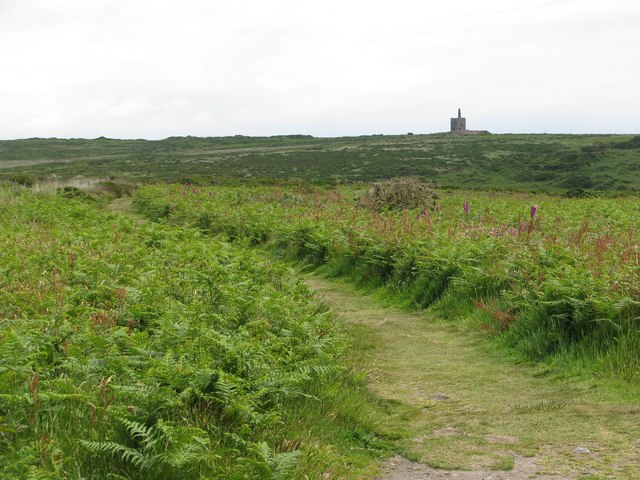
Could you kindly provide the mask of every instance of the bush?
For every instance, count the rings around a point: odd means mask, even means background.
[[[620,149],[640,149],[640,136],[635,136],[631,138],[631,139],[624,142],[617,143],[613,144],[613,148]]]
[[[365,194],[358,199],[358,203],[362,206],[378,211],[389,209],[411,209],[427,207],[434,204],[436,199],[440,197],[429,185],[417,178],[409,177],[398,178],[377,183]]]
[[[585,190],[581,188],[573,188],[571,189],[566,191],[565,196],[569,198],[584,198],[589,196],[589,193]]]
[[[563,180],[560,184],[563,187],[573,189],[585,189],[593,187],[593,183],[589,175],[583,175],[573,175]]]
[[[7,180],[12,183],[18,184],[27,187],[32,187],[34,182],[33,178],[27,175],[21,174],[15,174],[7,177]]]
[[[57,190],[57,194],[65,198],[72,199],[77,199],[92,202],[96,200],[86,192],[76,187],[70,186],[66,186]]]

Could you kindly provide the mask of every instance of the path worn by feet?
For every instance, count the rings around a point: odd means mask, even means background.
[[[143,223],[147,220],[143,216],[137,213],[133,207],[133,198],[128,196],[122,196],[124,197],[117,198],[111,201],[106,207],[109,211],[129,217],[137,223]]]
[[[461,331],[440,320],[383,306],[372,297],[357,292],[345,284],[312,277],[307,282],[344,320],[355,347],[360,350],[368,363],[370,388],[389,405],[390,417],[406,435],[397,442],[397,449],[404,455],[391,458],[381,468],[380,480],[456,479],[461,480],[492,479],[640,479],[640,407],[637,401],[638,390],[628,386],[602,388],[597,379],[572,379],[548,369],[519,365],[490,349],[489,343],[480,339],[480,335]]]

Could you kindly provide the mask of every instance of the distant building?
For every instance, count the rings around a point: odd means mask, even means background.
[[[461,110],[459,107],[458,111],[458,115],[457,118],[451,118],[451,132],[461,132],[466,131],[466,118],[461,117]]]

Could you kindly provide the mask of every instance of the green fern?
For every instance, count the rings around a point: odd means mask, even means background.
[[[269,477],[270,479],[279,480],[289,478],[289,475],[296,466],[302,453],[299,449],[291,452],[275,453],[266,442],[259,442],[256,447],[255,450],[259,457],[268,467]]]
[[[133,464],[134,466],[139,467],[150,464],[149,457],[135,449],[115,442],[93,442],[80,440],[80,444],[93,454],[100,455],[110,455],[114,457],[119,457],[122,461]]]

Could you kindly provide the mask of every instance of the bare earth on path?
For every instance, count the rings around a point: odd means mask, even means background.
[[[520,365],[491,350],[489,342],[426,314],[414,314],[395,308],[387,308],[370,295],[365,295],[342,283],[311,277],[307,282],[342,319],[356,349],[361,351],[369,370],[368,383],[373,392],[390,406],[390,421],[407,433],[396,442],[397,451],[402,452],[382,465],[379,480],[416,480],[439,479],[475,480],[568,479],[640,479],[640,407],[637,388],[630,385],[613,386],[596,378],[569,378],[548,368]]]

